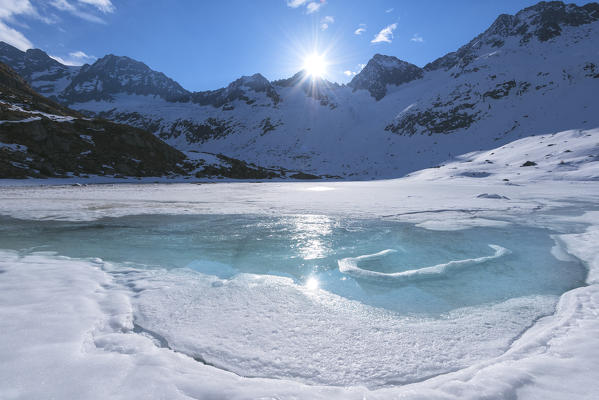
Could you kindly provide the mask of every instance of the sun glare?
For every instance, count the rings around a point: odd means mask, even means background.
[[[304,63],[303,68],[310,76],[317,78],[323,77],[326,73],[327,63],[323,56],[315,53],[309,55],[304,59]]]

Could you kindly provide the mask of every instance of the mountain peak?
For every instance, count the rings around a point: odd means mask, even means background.
[[[513,15],[501,14],[490,27],[467,44],[456,51],[448,54],[426,65],[424,70],[434,70],[442,68],[447,70],[457,65],[466,66],[477,57],[477,50],[484,46],[495,47],[502,47],[509,38],[516,38],[521,46],[526,44],[535,37],[539,42],[545,42],[560,35],[564,27],[575,27],[599,20],[599,3],[589,3],[583,6],[578,6],[574,4],[566,4],[560,1],[547,2],[543,1],[526,8]]]
[[[117,56],[113,54],[109,54],[97,60],[91,65],[87,64],[82,67],[79,74],[75,76],[60,98],[68,104],[93,100],[100,101],[113,101],[116,94],[142,95],[152,95],[161,97],[168,101],[175,101],[187,98],[189,93],[176,82],[160,72],[155,71],[142,62],[125,56]]]
[[[348,85],[355,90],[363,89],[368,90],[373,97],[378,101],[386,95],[387,89],[387,85],[400,85],[422,77],[423,73],[422,69],[415,65],[399,59],[397,57],[379,54],[377,52],[360,72],[355,76]]]

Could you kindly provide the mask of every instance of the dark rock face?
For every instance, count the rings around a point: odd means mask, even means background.
[[[188,120],[178,120],[170,126],[169,130],[162,130],[159,135],[163,139],[167,139],[179,137],[182,133],[185,135],[187,143],[201,143],[207,140],[223,137],[232,132],[232,128],[226,121],[214,118],[208,118],[202,123],[195,123]]]
[[[159,176],[172,173],[184,173],[183,167],[176,165],[184,160],[184,155],[147,132],[124,125],[120,125],[100,120],[93,121],[78,119],[71,122],[59,122],[44,118],[30,122],[4,123],[0,132],[0,141],[4,143],[18,144],[16,152],[5,149],[0,150],[0,177],[5,178],[42,177],[63,177],[70,173],[77,175],[86,175]],[[18,151],[21,147],[27,151]]]
[[[397,122],[386,126],[385,130],[399,134],[412,136],[418,132],[418,127],[424,127],[429,134],[446,134],[461,128],[466,128],[476,121],[477,113],[471,111],[473,104],[460,104],[448,110],[443,110],[429,109],[422,111],[407,114]]]
[[[533,38],[543,42],[560,35],[565,26],[578,26],[594,22],[599,20],[599,3],[590,3],[583,6],[578,6],[574,4],[565,4],[559,1],[545,2],[544,1],[520,11],[515,15],[501,14],[488,29],[467,44],[456,51],[448,54],[426,65],[424,69],[428,71],[443,69],[447,70],[455,66],[465,67],[476,58],[476,51],[484,45],[495,47],[502,47],[505,39],[509,37],[520,37],[520,43],[525,44]]]
[[[355,76],[348,85],[355,90],[363,89],[368,90],[373,97],[378,101],[386,95],[387,89],[387,85],[400,85],[422,77],[424,71],[415,65],[401,60],[395,57],[376,54],[367,64],[362,71]]]
[[[154,71],[142,62],[136,61],[128,57],[120,57],[108,54],[91,65],[84,65],[59,97],[60,101],[66,104],[72,104],[77,102],[98,101],[114,101],[114,95],[120,93],[158,96],[168,101],[187,101],[190,94],[177,83],[162,73]]]
[[[269,179],[281,177],[281,171],[265,168],[249,164],[243,161],[228,157],[221,154],[216,155],[224,164],[219,166],[213,165],[205,166],[202,170],[196,173],[196,177],[199,178],[219,176],[235,179]]]

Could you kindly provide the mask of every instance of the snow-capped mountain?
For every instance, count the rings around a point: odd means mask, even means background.
[[[401,60],[395,57],[376,54],[366,65],[359,74],[356,75],[348,85],[355,90],[362,89],[368,90],[373,97],[378,100],[382,99],[386,94],[388,85],[393,85],[398,86],[416,79],[423,77],[423,70],[415,65]]]
[[[114,101],[116,95],[123,93],[130,95],[155,96],[168,101],[187,100],[190,94],[177,83],[162,73],[154,71],[144,64],[127,57],[118,57],[111,54],[99,59],[91,65],[84,65],[58,97],[58,100],[66,104],[79,103],[93,101]]]
[[[495,147],[531,134],[579,128],[587,129],[599,126],[596,95],[599,91],[599,3],[580,6],[558,2],[542,2],[512,15],[501,15],[487,30],[459,49],[420,68],[391,56],[376,55],[348,85],[338,85],[320,79],[314,80],[301,72],[290,78],[271,82],[259,74],[240,78],[225,88],[212,91],[190,93],[162,74],[126,57],[107,56],[73,74],[56,99],[80,111],[147,129],[178,149],[220,153],[264,166],[278,166],[323,175],[359,178],[393,177],[442,163],[458,154]],[[0,58],[20,72],[32,69],[30,59],[5,45],[0,48]],[[39,91],[49,80],[38,70],[33,74],[22,73],[28,82]]]
[[[32,83],[37,92],[47,97],[53,97],[64,91],[79,71],[80,67],[70,66],[64,65],[50,57],[46,53],[39,49],[30,49],[24,52],[3,42],[0,42],[0,61],[8,65],[28,82]]]

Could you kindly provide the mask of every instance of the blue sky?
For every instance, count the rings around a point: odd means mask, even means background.
[[[42,49],[52,56],[73,64],[90,63],[106,54],[126,55],[141,61],[173,78],[188,90],[207,90],[222,87],[241,76],[260,72],[271,80],[289,77],[301,69],[305,56],[313,51],[326,54],[328,65],[326,78],[344,84],[376,53],[391,55],[420,66],[456,49],[487,28],[499,14],[516,12],[537,2],[524,0],[417,0],[250,0],[0,0],[0,39],[23,49],[33,46]]]

